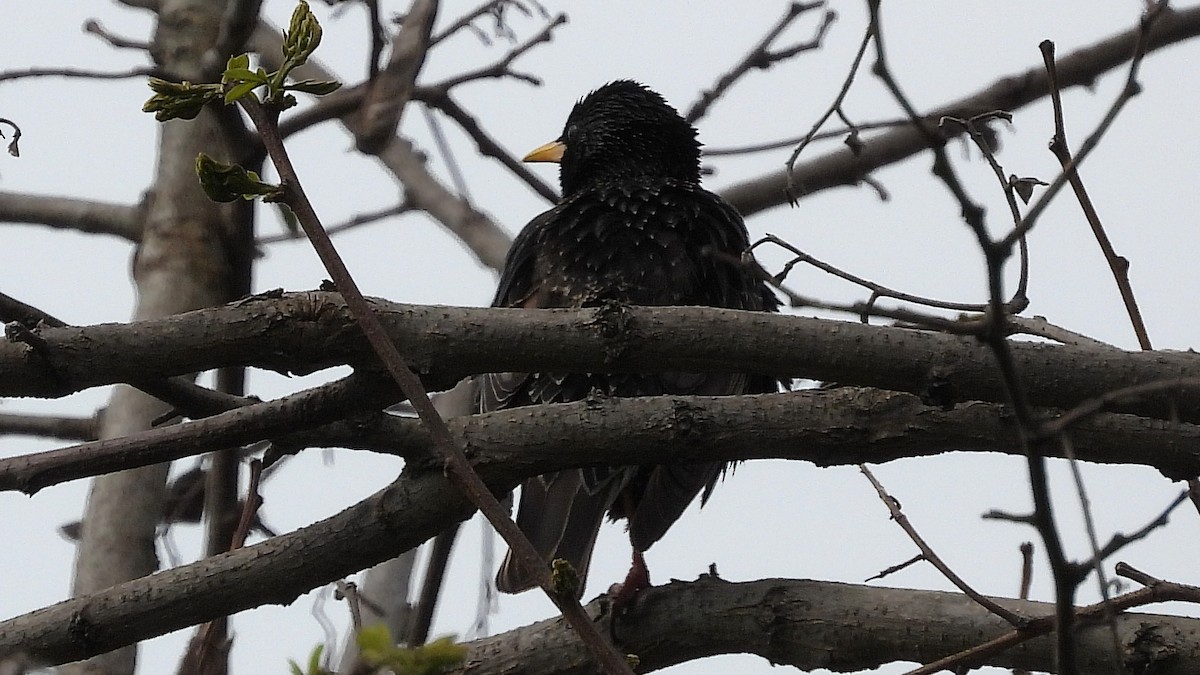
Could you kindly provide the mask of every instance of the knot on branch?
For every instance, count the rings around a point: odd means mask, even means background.
[[[629,305],[613,301],[606,301],[597,307],[592,318],[585,323],[585,327],[593,329],[602,338],[605,363],[610,363],[618,359],[623,353],[635,340],[634,320]]]

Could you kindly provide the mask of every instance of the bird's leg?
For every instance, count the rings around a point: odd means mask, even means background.
[[[651,585],[648,568],[642,553],[635,548],[633,550],[631,567],[624,581],[611,589],[613,614],[618,616],[631,606],[636,597],[637,593]]]
[[[613,585],[609,590],[609,594],[612,598],[613,616],[618,616],[631,605],[638,592],[645,588],[650,587],[649,571],[642,553],[633,542],[631,537],[632,559],[631,567],[623,583]],[[626,490],[619,496],[624,502],[624,515],[628,521],[632,522],[638,506],[631,492]]]

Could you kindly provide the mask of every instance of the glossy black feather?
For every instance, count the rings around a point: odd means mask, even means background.
[[[611,302],[639,305],[698,305],[776,312],[779,303],[769,289],[733,261],[750,245],[742,217],[722,199],[700,186],[699,149],[694,130],[657,94],[634,82],[618,81],[597,90],[574,106],[559,140],[566,145],[559,172],[564,196],[558,205],[534,219],[522,231],[510,250],[493,305],[511,307],[589,307]],[[566,557],[584,577],[603,515],[627,519],[632,545],[642,552],[658,540],[699,493],[706,499],[724,467],[719,463],[608,467],[540,476],[524,484],[517,522],[547,559]],[[777,381],[763,375],[673,373],[621,374],[502,373],[485,375],[479,392],[481,412],[517,406],[580,400],[592,392],[623,397],[669,394],[724,395],[776,391]],[[519,592],[535,582],[507,558],[496,580],[501,591]]]

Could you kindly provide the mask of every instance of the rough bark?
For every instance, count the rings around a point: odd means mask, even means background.
[[[191,122],[170,122],[161,126],[154,182],[144,216],[141,239],[133,260],[133,276],[139,293],[134,318],[138,320],[164,316],[227,301],[230,275],[227,245],[229,209],[216,206],[201,192],[194,173],[195,156],[202,151],[218,157],[225,156],[218,121],[208,112]],[[103,476],[94,480],[88,499],[76,562],[73,595],[84,595],[154,572],[158,567],[155,546],[155,531],[162,514],[165,483],[169,466],[162,464]],[[206,75],[198,69],[204,54],[212,45],[219,27],[224,3],[207,0],[165,0],[161,3],[151,52],[162,70],[180,79],[199,81]],[[114,438],[147,428],[169,407],[139,391],[123,386],[116,389],[102,424],[101,438]],[[133,675],[136,663],[136,649],[130,646],[65,669],[71,675]]]
[[[753,653],[776,665],[789,665],[805,671],[822,668],[838,672],[866,671],[896,661],[927,663],[1014,632],[1013,628],[961,594],[887,588],[819,581],[772,579],[735,584],[704,576],[696,582],[676,582],[644,591],[631,611],[617,625],[616,635],[623,650],[639,657],[639,673],[718,654]],[[1200,619],[1128,612],[1115,619],[1123,660],[1118,671],[1112,665],[1112,635],[1106,623],[1092,623],[1078,632],[1082,673],[1154,673],[1158,675],[1196,675],[1200,669]],[[454,672],[466,675],[589,675],[596,671],[570,630],[556,618],[470,643],[467,664]],[[972,664],[1056,673],[1053,638],[1039,637]],[[1051,603],[996,599],[1004,607],[1030,618],[1052,616]]]
[[[843,386],[833,390],[808,390],[768,395],[708,397],[682,396],[603,400],[527,407],[448,421],[452,431],[478,462],[506,462],[547,471],[604,457],[613,462],[634,463],[670,457],[678,461],[726,461],[738,459],[783,459],[809,461],[821,466],[843,466],[955,452],[1022,454],[1009,406],[975,401],[950,408],[927,405],[911,394]],[[364,397],[319,401],[309,392],[198,421],[117,439],[0,460],[0,489],[34,493],[44,487],[97,474],[201,454],[211,449],[270,439],[294,452],[307,447],[347,448],[393,454],[421,464],[434,455],[432,440],[417,419],[362,413],[380,403]],[[1103,412],[1083,418],[1068,429],[1076,458],[1084,462],[1152,466],[1173,480],[1200,475],[1200,425]],[[1063,456],[1058,442],[1046,443],[1046,456]],[[1041,418],[1052,420],[1060,411],[1035,410]],[[328,423],[350,413],[353,418]]]
[[[990,350],[974,337],[793,316],[695,307],[621,307],[578,310],[532,310],[405,305],[375,299],[375,306],[399,349],[433,389],[446,389],[467,375],[483,372],[546,370],[554,372],[614,372],[678,370],[688,372],[757,372],[913,392],[934,405],[973,400],[1004,402],[1008,399]],[[43,329],[37,350],[25,344],[0,343],[0,396],[60,396],[88,387],[139,378],[162,377],[237,364],[300,374],[340,364],[372,365],[375,358],[338,295],[311,291],[267,296],[170,318],[136,323]],[[1032,405],[1065,408],[1132,384],[1200,376],[1200,355],[1183,352],[1138,352],[1013,341],[1011,349]],[[1182,387],[1165,393],[1112,402],[1106,410],[1200,423],[1200,389]]]

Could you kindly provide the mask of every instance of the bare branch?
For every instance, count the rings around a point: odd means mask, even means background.
[[[97,438],[98,424],[97,417],[60,417],[30,414],[0,413],[0,436],[11,435],[23,435],[64,440],[90,441]]]
[[[875,25],[873,21],[868,25],[849,70],[840,90],[826,112],[815,122],[810,130],[799,142],[790,155],[785,165],[785,170],[789,180],[787,190],[794,203],[796,197],[796,184],[793,180],[795,172],[795,163],[803,149],[815,138],[820,128],[836,111],[842,117],[841,106],[857,74],[859,67],[868,47],[875,35]],[[847,124],[850,134],[857,139],[858,127]],[[861,150],[861,142],[851,147],[851,151],[856,153]]]
[[[1003,405],[977,402],[948,409],[923,403],[914,395],[863,388],[845,387],[757,396],[643,398],[523,408],[521,413],[503,412],[451,420],[453,435],[468,440],[476,457],[526,464],[536,462],[546,471],[577,466],[608,451],[608,461],[644,462],[660,456],[689,461],[729,461],[739,459],[785,459],[809,461],[821,466],[878,463],[955,451],[1020,454],[1006,434],[1011,433],[1010,411]],[[378,414],[343,422],[348,410],[365,411],[381,408],[397,395],[386,389],[355,392],[340,384],[325,386],[196,421],[151,430],[128,437],[88,443],[22,456],[0,459],[0,490],[31,490],[91,475],[194,455],[219,447],[244,446],[268,438],[291,453],[309,447],[337,447],[401,455],[411,462],[427,462],[433,455],[431,440],[414,419]],[[1200,459],[1193,450],[1200,437],[1200,426],[1105,413],[1072,428],[1077,458],[1086,462],[1151,466],[1172,477],[1200,474]],[[681,423],[690,425],[687,436],[673,432]]]
[[[0,221],[37,224],[59,229],[66,229],[89,233],[114,235],[132,242],[138,241],[141,236],[141,215],[140,206],[107,203],[56,196],[46,196],[0,191]]]
[[[0,293],[0,322],[16,321],[28,329],[33,329],[41,325],[52,327],[64,327],[67,323],[37,308],[22,302],[5,294]]]
[[[530,84],[540,85],[541,81],[537,77],[511,70],[510,66],[518,58],[537,45],[550,42],[553,38],[553,31],[558,27],[567,23],[567,14],[561,13],[554,17],[535,35],[512,49],[503,57],[491,65],[457,75],[437,83],[425,86],[424,89],[433,91],[435,97],[448,93],[450,89],[464,83],[482,79],[491,79],[508,77],[524,81]]]
[[[157,70],[152,67],[137,67],[124,71],[107,72],[73,68],[30,68],[4,71],[0,71],[0,82],[42,77],[60,77],[86,79],[125,79],[141,77],[155,74]]]
[[[415,208],[407,202],[402,202],[396,205],[382,209],[358,214],[345,221],[326,227],[326,231],[330,236],[365,225],[377,222],[384,219],[412,212]],[[288,241],[295,241],[303,239],[302,233],[285,232],[280,234],[263,236],[256,240],[256,244],[263,245]]]
[[[482,263],[496,270],[501,269],[512,238],[488,216],[456,196],[439,183],[427,170],[424,159],[406,138],[395,136],[377,156],[403,185],[407,200],[415,207],[428,213],[464,243]],[[263,57],[265,65],[273,68],[278,66],[276,54],[280,53],[282,42],[277,30],[261,21],[254,37],[256,49]],[[310,60],[303,68],[296,71],[297,77],[317,79],[337,79],[329,72]],[[348,113],[340,117],[344,126],[353,133],[361,128],[357,116]]]
[[[774,235],[768,234],[764,238],[754,243],[751,248],[756,248],[765,243],[771,243],[781,247],[793,254],[794,258],[784,265],[781,271],[772,277],[772,281],[779,285],[797,263],[805,263],[825,272],[871,291],[871,300],[866,304],[871,308],[879,298],[891,298],[905,302],[936,308],[964,312],[985,312],[987,307],[985,303],[964,303],[938,300],[915,295],[896,290],[857,276],[822,261],[804,252],[787,242]]]
[[[873,122],[854,123],[855,125],[812,134],[811,132],[800,136],[773,141],[769,141],[738,146],[722,147],[713,147],[707,146],[702,149],[702,155],[711,157],[747,154],[775,150],[799,144],[809,137],[811,141],[826,140],[845,137],[853,133],[867,130],[884,129],[892,129],[897,127],[908,126],[911,122],[906,118]]]
[[[475,118],[458,104],[448,93],[432,98],[422,98],[428,103],[452,119],[475,141],[480,153],[484,156],[494,158],[507,168],[519,179],[549,202],[556,203],[559,197],[558,192],[535,174],[527,169],[523,163],[505,149],[483,129]]]
[[[394,138],[404,109],[411,98],[417,76],[423,66],[428,48],[432,27],[438,11],[438,0],[415,0],[406,17],[403,27],[393,38],[388,62],[367,85],[368,89],[359,111],[359,128],[355,135],[356,146],[364,153],[376,155]]]
[[[884,133],[865,141],[860,151],[856,153],[848,149],[839,150],[798,165],[794,173],[799,196],[842,185],[854,185],[865,175],[878,168],[905,159],[928,148],[925,136],[911,126]],[[1048,95],[1051,88],[1044,69],[1040,66],[1001,78],[991,85],[971,95],[929,111],[922,119],[933,122],[944,116],[967,118],[991,110],[1014,111]],[[1057,62],[1061,88],[1090,85],[1101,75],[1129,61],[1139,40],[1140,30],[1132,29],[1075,52]],[[778,171],[728,187],[722,194],[745,216],[788,203],[786,171]],[[1200,6],[1164,12],[1147,36],[1145,46],[1147,53],[1200,34]]]
[[[923,539],[903,512],[898,501],[890,495],[865,464],[860,464],[858,468],[872,485],[880,499],[888,509],[892,518],[905,532],[921,552],[921,558],[929,562],[948,580],[971,599],[1012,626],[1019,628],[1027,623],[1027,619],[1003,607],[976,591],[952,570]]]
[[[373,299],[389,331],[434,388],[448,388],[471,373],[548,370],[563,372],[761,372],[913,392],[945,406],[968,400],[1006,401],[1007,395],[984,346],[974,338],[875,325],[697,307],[548,310],[488,309],[406,305]],[[272,294],[162,319],[37,331],[48,349],[49,367],[29,360],[26,345],[0,342],[0,395],[47,397],[134,378],[151,378],[239,364],[284,372],[305,373],[333,365],[367,363],[371,352],[351,332],[353,324],[337,294],[309,292]],[[1200,356],[1184,352],[1132,353],[1118,350],[1013,342],[1010,352],[1023,373],[1022,383],[1034,405],[1068,408],[1132,381],[1169,381],[1184,373],[1200,373]],[[1167,396],[1114,401],[1108,409],[1174,421],[1200,422],[1200,390],[1180,389]]]
[[[263,0],[232,0],[226,4],[219,30],[210,50],[204,55],[202,62],[205,69],[218,75],[223,70],[229,57],[242,50],[256,28]]]
[[[1153,349],[1129,279],[1129,260],[1118,255],[1106,233],[1078,172],[1078,164],[1084,157],[1073,158],[1067,142],[1061,97],[1059,89],[1053,42],[1046,40],[1040,45],[1051,86],[1051,96],[1054,112],[1055,133],[1049,146],[1051,151],[1059,161],[1110,268],[1141,348],[1146,350]],[[1107,124],[1102,124],[1093,135],[1097,140],[1127,101],[1141,89],[1135,78],[1144,52],[1140,41],[1139,48],[1132,61],[1126,85],[1106,116]],[[1159,3],[1158,10],[1165,9],[1166,3]],[[1018,219],[1017,226],[1021,227],[1022,223]]]
[[[771,51],[771,45],[793,21],[806,12],[826,6],[824,2],[815,2],[809,3],[791,2],[786,10],[784,15],[732,69],[720,77],[711,89],[702,92],[699,99],[690,106],[684,117],[692,125],[705,115],[709,107],[728,91],[740,78],[753,69],[767,69],[777,62],[790,58],[801,52],[819,48],[826,33],[836,18],[836,14],[831,10],[826,10],[812,40],[775,51]]]
[[[88,33],[95,35],[106,42],[111,46],[118,48],[131,49],[144,51],[148,51],[150,47],[149,43],[142,41],[136,41],[120,37],[110,32],[98,21],[94,19],[88,19],[83,26],[83,30]]]

